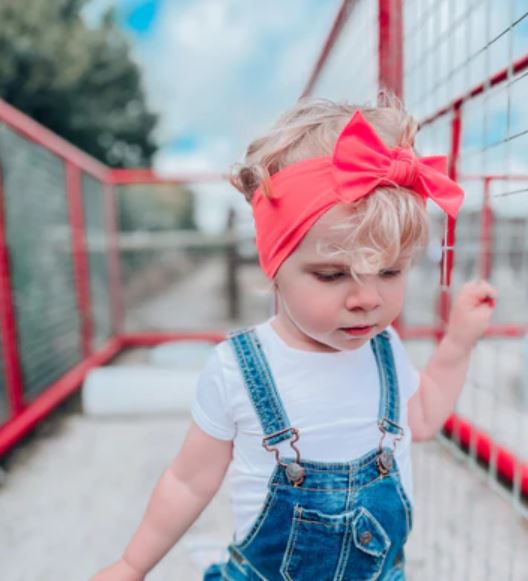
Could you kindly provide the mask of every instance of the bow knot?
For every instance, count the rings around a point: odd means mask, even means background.
[[[408,149],[400,148],[394,150],[395,155],[388,168],[386,176],[385,175],[379,185],[397,185],[405,188],[412,189],[415,184],[418,174],[418,161],[413,152]]]
[[[333,166],[333,177],[337,195],[341,201],[352,202],[371,193],[379,186],[398,186],[411,190],[425,199],[430,198],[452,217],[456,217],[463,200],[463,191],[447,174],[447,158],[443,156],[418,157],[410,148],[395,147],[391,149],[380,138],[358,109],[354,114],[337,139],[332,158]]]

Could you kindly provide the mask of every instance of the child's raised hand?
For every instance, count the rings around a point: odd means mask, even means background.
[[[452,306],[446,333],[450,340],[462,349],[471,350],[487,329],[492,314],[494,309],[497,296],[497,290],[485,280],[470,281],[463,285]]]
[[[144,581],[145,576],[141,574],[130,566],[125,560],[122,559],[102,570],[89,580],[92,581]]]

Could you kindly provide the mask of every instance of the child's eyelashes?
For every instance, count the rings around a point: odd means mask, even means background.
[[[331,273],[313,272],[314,277],[318,280],[324,282],[331,282],[339,280],[351,276],[349,272],[338,271]],[[396,278],[401,274],[401,269],[392,269],[390,270],[384,270],[379,272],[378,276],[385,279]]]
[[[401,270],[386,270],[381,272],[378,274],[384,278],[394,278],[400,275],[401,274]]]
[[[313,272],[314,276],[319,280],[325,282],[331,282],[347,276],[349,275],[349,273],[341,272],[329,273],[325,273]]]

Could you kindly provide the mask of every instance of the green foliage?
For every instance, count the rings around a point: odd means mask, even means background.
[[[114,167],[147,166],[156,148],[151,135],[158,118],[147,110],[138,67],[131,59],[127,41],[115,27],[109,13],[98,28],[89,28],[79,13],[87,0],[0,0],[0,97],[102,161]]]
[[[118,188],[118,223],[120,232],[147,231],[159,231],[192,230],[196,229],[194,201],[195,197],[190,187],[173,184],[165,184],[163,185],[136,185],[122,186]]]

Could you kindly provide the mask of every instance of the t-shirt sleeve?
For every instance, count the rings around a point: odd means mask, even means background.
[[[234,422],[230,414],[228,398],[220,359],[216,347],[210,356],[206,365],[199,377],[194,400],[191,409],[192,418],[203,431],[216,438],[223,440],[233,440],[236,431]]]
[[[410,399],[418,389],[420,382],[420,374],[418,370],[412,362],[406,349],[399,335],[393,327],[389,326],[387,329],[390,335],[392,348],[395,360],[401,392],[403,397]]]

